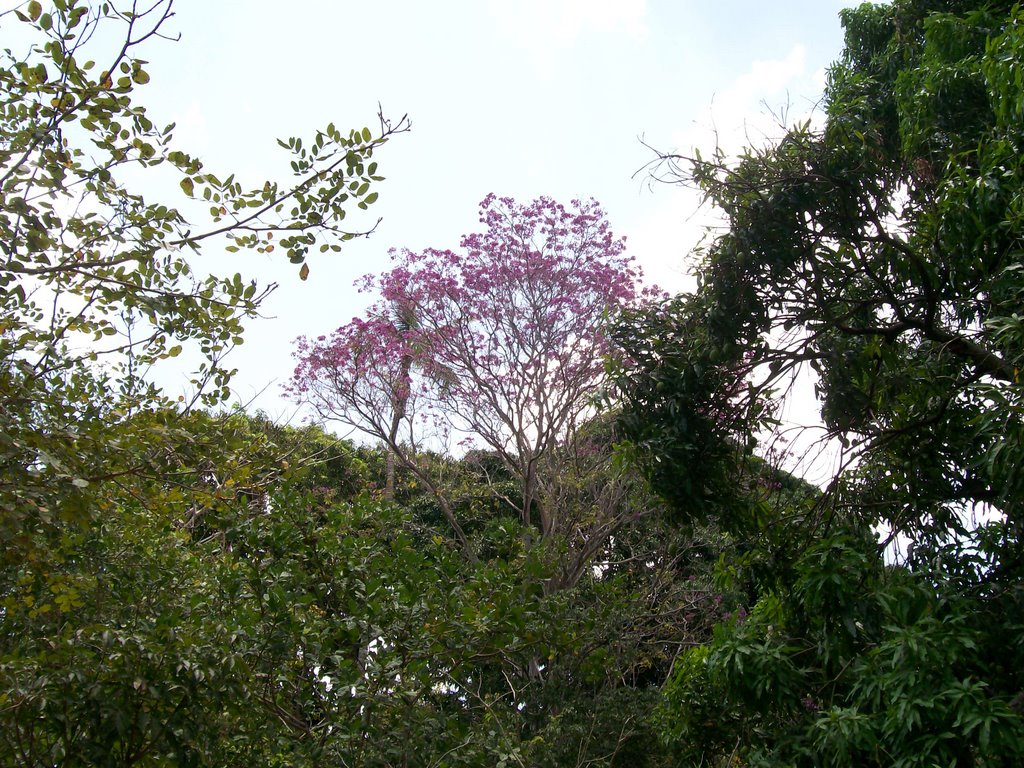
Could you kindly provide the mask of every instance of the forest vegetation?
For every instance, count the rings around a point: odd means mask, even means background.
[[[478,230],[432,249],[392,251],[392,269],[364,281],[375,300],[361,319],[297,341],[289,394],[318,420],[298,428],[228,405],[232,372],[225,357],[272,289],[245,275],[205,275],[202,256],[215,248],[272,254],[296,265],[295,280],[374,226],[354,224],[386,188],[376,160],[411,127],[406,117],[284,141],[292,181],[248,186],[175,148],[173,126],[155,126],[137,97],[149,78],[143,53],[171,13],[172,0],[147,5],[31,0],[0,16],[35,40],[24,52],[3,51],[0,93],[0,766],[608,766],[1015,766],[1024,761],[1024,562],[1020,543],[1024,477],[1024,8],[979,0],[901,0],[842,11],[845,48],[830,70],[820,120],[785,127],[784,136],[731,157],[714,147],[688,155],[658,153],[649,170],[657,181],[695,187],[728,223],[703,244],[694,292],[670,297],[644,284],[597,202],[484,198]],[[838,456],[827,484],[807,483],[787,456],[781,410],[800,377],[815,381],[818,451]],[[193,399],[168,397],[148,372],[187,350],[200,356]],[[171,181],[163,201],[135,186],[141,176]],[[360,430],[361,440],[336,438],[332,423]]]

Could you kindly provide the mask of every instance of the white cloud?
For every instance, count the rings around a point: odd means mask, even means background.
[[[756,60],[752,62],[750,70],[735,81],[729,92],[730,96],[745,103],[755,97],[776,94],[795,78],[803,74],[806,66],[806,48],[801,44],[796,44],[784,59],[770,60]]]
[[[724,90],[718,93],[704,116],[696,121],[694,127],[673,137],[676,147],[687,153],[695,146],[708,153],[716,144],[730,154],[735,154],[748,145],[761,145],[780,135],[784,127],[808,116],[820,92],[820,73],[807,73],[807,51],[803,44],[795,44],[783,59],[753,60],[749,69]]]

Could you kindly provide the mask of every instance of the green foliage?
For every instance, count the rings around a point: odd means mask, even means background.
[[[552,448],[544,497],[570,534],[533,547],[510,498],[518,483],[500,457],[482,452],[462,460],[417,454],[439,479],[473,542],[473,560],[452,546],[437,493],[406,467],[391,490],[384,454],[338,441],[315,428],[292,429],[238,412],[203,412],[226,399],[231,372],[223,361],[268,292],[240,276],[203,276],[203,248],[284,253],[306,279],[308,249],[332,250],[359,233],[343,228],[346,210],[372,205],[379,176],[372,155],[407,122],[342,133],[331,124],[309,141],[283,140],[295,179],[247,187],[172,146],[172,127],[158,128],[135,97],[149,79],[141,49],[165,35],[171,0],[144,7],[57,0],[45,8],[34,0],[0,17],[30,39],[22,50],[5,50],[0,75],[0,248],[0,604],[0,765],[660,766],[671,761],[654,730],[658,691],[683,648],[710,639],[711,625],[740,602],[712,584],[711,568],[728,539],[712,525],[677,531],[654,514],[661,507],[634,472],[613,462],[614,429],[606,419],[579,426],[579,440]],[[180,354],[193,345],[203,357],[193,402],[170,402],[144,378],[149,366]],[[161,203],[139,193],[136,173],[172,191]]]
[[[918,572],[882,565],[871,535],[838,534],[819,540],[794,561],[791,576],[763,589],[748,619],[719,627],[712,644],[689,651],[666,688],[665,734],[685,757],[741,754],[752,765],[1002,765],[1019,763],[1024,751],[1024,721],[1019,710],[1020,676],[1016,666],[1021,651],[1018,634],[1023,616],[1019,589],[1011,596],[963,594],[945,568]]]
[[[491,764],[506,760],[507,765],[662,765],[668,758],[652,727],[659,689],[680,649],[710,635],[710,627],[721,612],[710,574],[723,541],[711,532],[683,533],[654,514],[659,504],[642,491],[636,475],[628,502],[639,512],[630,524],[620,527],[607,547],[592,555],[584,572],[569,585],[559,573],[573,553],[526,545],[515,507],[501,498],[502,463],[486,452],[475,452],[458,462],[427,456],[436,475],[447,477],[447,488],[480,559],[464,565],[459,578],[467,584],[486,577],[490,586],[484,600],[451,581],[443,588],[468,602],[460,609],[464,621],[484,608],[487,616],[443,628],[452,649],[461,647],[472,661],[447,683],[460,685],[452,694],[468,699],[463,716],[470,725],[469,743],[450,757],[453,765]],[[427,548],[445,545],[446,522],[428,488],[418,485],[412,473],[398,472],[395,498],[411,516],[411,534]],[[572,495],[589,490],[563,487],[561,509],[573,514]],[[592,430],[596,439],[605,433],[596,424]]]
[[[378,177],[372,153],[407,124],[389,125],[382,117],[379,135],[364,129],[343,135],[331,125],[306,147],[296,138],[287,143],[296,180],[284,186],[269,181],[247,191],[232,175],[218,176],[172,145],[173,126],[157,127],[132,97],[149,79],[140,50],[158,38],[172,10],[168,0],[143,8],[69,1],[57,3],[45,13],[37,3],[0,16],[25,42],[22,50],[5,49],[0,74],[0,240],[4,254],[0,277],[0,535],[6,562],[16,562],[48,532],[70,521],[81,522],[120,502],[124,477],[150,475],[168,450],[170,405],[144,380],[141,372],[192,344],[204,357],[195,377],[196,399],[210,405],[227,398],[230,372],[221,361],[228,350],[242,341],[243,320],[254,315],[268,291],[240,277],[203,276],[196,267],[202,246],[229,239],[228,249],[283,250],[294,263],[303,262],[310,246],[324,237],[329,248],[358,234],[341,228],[345,205],[365,206],[377,194],[366,191]],[[180,179],[183,192],[203,204],[153,202],[128,185],[129,172],[154,179]],[[185,212],[209,206],[209,212],[187,220]]]
[[[1004,765],[1020,763],[1024,734],[1020,713],[1020,500],[1024,450],[1021,389],[1022,200],[1022,10],[1011,4],[899,0],[843,11],[847,46],[829,75],[823,128],[795,125],[775,146],[746,150],[739,158],[663,156],[671,179],[696,186],[728,216],[729,228],[704,249],[697,293],[639,316],[619,334],[638,367],[618,374],[625,400],[623,427],[654,483],[688,522],[716,519],[736,537],[736,552],[723,560],[720,575],[745,596],[749,617],[720,626],[713,641],[677,663],[663,715],[664,733],[677,752],[693,763],[768,765]],[[795,378],[812,373],[826,437],[845,452],[842,467],[822,494],[803,492],[771,502],[760,490],[766,470],[742,458],[757,442],[766,457],[776,417]]]
[[[270,291],[238,276],[203,275],[201,250],[219,242],[228,250],[281,251],[307,275],[306,255],[315,244],[328,251],[361,233],[342,227],[347,207],[364,209],[378,197],[369,188],[380,180],[373,154],[391,135],[408,129],[407,121],[343,133],[331,125],[308,142],[286,141],[294,180],[246,188],[232,175],[217,175],[172,144],[173,126],[157,127],[135,97],[150,78],[140,52],[166,35],[172,0],[143,5],[58,0],[45,6],[33,1],[0,15],[9,45],[0,60],[0,493],[0,765],[213,765],[287,761],[286,719],[258,696],[278,685],[277,671],[260,665],[276,657],[295,689],[302,633],[282,639],[256,597],[275,593],[273,562],[240,560],[230,534],[241,516],[255,516],[283,476],[331,484],[336,495],[351,499],[364,484],[356,450],[346,448],[342,462],[325,437],[278,429],[237,414],[211,416],[195,409],[224,401],[231,372],[222,361]],[[180,354],[191,345],[202,355],[193,402],[170,402],[142,375],[154,364]],[[142,187],[172,190],[162,202],[140,194]]]
[[[717,609],[710,574],[720,541],[682,534],[648,514],[619,531],[599,571],[588,571],[575,586],[544,594],[551,564],[524,546],[518,521],[486,495],[497,477],[481,473],[489,458],[482,454],[446,467],[459,488],[481,559],[468,564],[451,541],[429,490],[400,474],[396,487],[402,506],[383,500],[384,455],[339,441],[315,428],[284,428],[241,413],[181,415],[161,414],[166,432],[158,465],[122,479],[121,497],[93,523],[63,526],[21,562],[3,570],[0,643],[0,764],[209,765],[490,765],[664,765],[667,758],[652,728],[658,690],[680,648],[707,637]]]
[[[655,489],[685,517],[707,512],[707,503],[713,501],[719,508],[735,487],[735,477],[743,462],[750,436],[744,432],[743,412],[736,401],[744,382],[737,357],[738,347],[724,348],[711,334],[715,317],[692,307],[692,300],[681,296],[631,312],[616,329],[615,337],[625,362],[610,363],[619,390],[628,393],[616,418],[629,442],[623,448],[633,463],[643,467]]]
[[[45,560],[34,559],[4,580],[3,627],[0,660],[0,687],[3,691],[0,761],[7,765],[79,764],[129,765],[146,760],[171,759],[192,764],[217,749],[221,729],[231,729],[243,690],[244,659],[236,639],[240,628],[231,624],[211,590],[221,566],[210,567],[189,550],[178,526],[137,509],[115,511],[85,534],[67,533]]]

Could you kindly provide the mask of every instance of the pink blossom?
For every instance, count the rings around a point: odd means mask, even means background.
[[[640,270],[625,253],[625,239],[615,237],[601,207],[594,201],[574,201],[567,207],[545,196],[523,205],[490,193],[480,204],[482,230],[461,237],[458,249],[390,250],[392,268],[383,274],[361,278],[356,287],[380,297],[367,314],[314,341],[303,338],[295,342],[298,364],[288,389],[294,398],[311,404],[325,418],[338,420],[392,444],[397,420],[404,422],[415,439],[413,415],[425,416],[437,428],[451,429],[465,436],[462,445],[483,445],[499,453],[524,479],[539,458],[572,433],[592,411],[592,398],[604,382],[609,323],[625,308],[659,294],[658,289],[640,288]]]

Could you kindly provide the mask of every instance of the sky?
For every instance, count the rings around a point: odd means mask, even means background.
[[[372,238],[347,243],[340,254],[313,255],[309,280],[300,282],[296,267],[273,255],[228,256],[207,245],[195,267],[280,284],[263,308],[265,318],[250,323],[245,342],[227,361],[239,370],[233,382],[236,401],[281,421],[299,423],[304,417],[280,392],[292,369],[291,346],[296,336],[325,334],[359,314],[372,299],[351,287],[359,276],[388,269],[388,248],[456,248],[460,236],[477,228],[477,205],[489,191],[526,201],[538,196],[597,199],[651,281],[674,293],[690,287],[691,249],[714,217],[690,191],[651,183],[641,169],[652,159],[651,146],[671,151],[710,150],[717,139],[730,152],[778,132],[779,114],[789,123],[811,113],[820,98],[828,66],[842,48],[839,8],[855,4],[833,0],[798,0],[777,2],[661,0],[363,0],[175,0],[175,15],[164,31],[181,37],[177,42],[155,40],[141,53],[152,81],[135,93],[156,123],[177,122],[176,146],[202,159],[208,169],[222,177],[234,172],[246,187],[289,178],[289,157],[275,142],[294,135],[308,138],[332,121],[341,129],[375,126],[378,102],[388,118],[410,117],[412,132],[395,137],[375,157],[386,180],[376,188],[381,196],[362,225],[383,218]],[[161,378],[167,390],[187,390],[185,375],[166,371]]]

